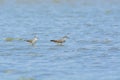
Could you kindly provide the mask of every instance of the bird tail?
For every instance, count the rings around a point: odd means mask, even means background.
[[[52,42],[56,42],[56,40],[49,40]]]
[[[29,40],[25,40],[23,41],[30,42],[30,40]]]

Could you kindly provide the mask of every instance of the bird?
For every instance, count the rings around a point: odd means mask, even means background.
[[[57,45],[62,45],[65,41],[66,43],[66,40],[70,37],[67,36],[65,36],[60,39],[55,40],[51,40],[49,41],[59,44]]]
[[[38,40],[38,37],[36,36],[35,35],[33,39],[25,40],[23,40],[29,43],[30,43],[33,47]]]

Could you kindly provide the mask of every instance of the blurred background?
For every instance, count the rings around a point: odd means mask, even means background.
[[[0,79],[3,80],[120,80],[120,35],[120,1],[118,0],[60,0],[0,0]],[[58,39],[66,35],[70,38],[62,45],[64,46],[59,46],[49,41],[52,39]],[[23,40],[32,39],[36,34],[39,38],[35,46],[32,46],[28,43]]]

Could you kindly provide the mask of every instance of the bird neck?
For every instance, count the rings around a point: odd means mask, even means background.
[[[66,40],[68,38],[62,38],[62,40]]]
[[[36,36],[33,40],[37,41],[38,39]]]

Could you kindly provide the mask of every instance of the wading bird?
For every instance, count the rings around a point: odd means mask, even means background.
[[[66,36],[62,37],[61,39],[55,40],[51,40],[49,41],[59,44],[57,45],[62,45],[66,40],[67,39],[69,38]]]
[[[24,40],[27,42],[29,42],[33,47],[38,40],[38,37],[36,36],[33,37],[35,38],[28,40]]]

